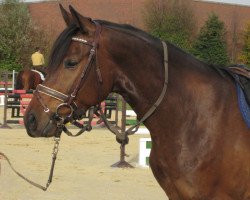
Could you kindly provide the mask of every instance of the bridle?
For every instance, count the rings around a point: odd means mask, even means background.
[[[109,130],[115,134],[118,142],[123,146],[127,144],[128,140],[128,135],[134,134],[138,129],[141,123],[142,123],[150,116],[151,116],[158,107],[162,101],[166,93],[168,82],[168,54],[166,42],[162,42],[163,47],[164,51],[164,60],[165,76],[164,85],[162,91],[160,95],[156,101],[151,107],[137,123],[124,132],[121,131],[121,128],[111,125],[106,118],[99,104],[90,108],[89,115],[89,121],[85,126],[76,121],[81,118],[74,116],[74,112],[80,111],[77,105],[74,101],[82,85],[86,79],[91,67],[95,60],[96,66],[96,73],[98,81],[98,102],[100,102],[101,92],[101,85],[103,82],[100,69],[97,60],[97,51],[99,43],[99,39],[101,32],[101,25],[95,21],[93,21],[96,26],[95,37],[92,43],[80,38],[74,37],[71,40],[82,43],[85,45],[89,45],[91,48],[88,59],[73,91],[69,96],[63,93],[46,86],[42,85],[43,84],[38,85],[34,93],[35,96],[43,107],[44,112],[48,114],[50,118],[50,123],[56,123],[58,130],[54,137],[55,142],[52,155],[52,161],[51,168],[48,181],[47,182],[46,187],[40,185],[28,179],[14,169],[6,155],[0,152],[0,156],[4,156],[14,172],[23,179],[28,182],[34,186],[46,191],[52,181],[55,163],[57,157],[58,149],[61,133],[63,131],[70,136],[78,136],[85,131],[90,131],[92,127],[91,126],[91,122],[93,118],[94,113],[101,118]],[[44,102],[43,98],[41,97],[40,93],[47,95],[60,101],[61,103],[57,106],[55,114],[49,108]],[[81,129],[77,134],[73,135],[64,125],[69,122]],[[69,108],[70,112],[66,117],[60,116],[59,110],[64,107]]]
[[[76,121],[80,118],[74,116],[74,112],[77,112],[79,109],[77,105],[74,101],[83,83],[86,79],[91,67],[95,60],[96,64],[96,71],[98,79],[98,101],[100,98],[100,94],[102,79],[99,67],[97,63],[97,49],[99,42],[99,38],[101,31],[101,25],[94,21],[96,25],[96,29],[94,41],[91,43],[79,38],[73,37],[72,40],[91,46],[91,47],[88,59],[72,93],[68,95],[41,84],[37,86],[36,90],[34,92],[35,97],[36,97],[42,106],[45,113],[47,113],[51,119],[49,123],[56,123],[58,129],[56,133],[54,138],[55,142],[52,154],[52,160],[51,167],[48,180],[46,186],[43,186],[30,180],[14,169],[10,162],[9,158],[4,154],[0,151],[0,156],[3,156],[7,161],[13,171],[20,177],[29,183],[36,187],[46,191],[50,185],[52,181],[55,163],[57,157],[58,149],[61,133],[63,131],[70,136],[78,136],[85,131],[90,131],[92,127],[91,126],[91,122],[93,118],[93,114],[100,110],[100,105],[92,107],[89,112],[89,120],[87,125],[83,125]],[[55,114],[49,108],[44,102],[43,98],[41,97],[40,93],[47,95],[60,101],[61,103],[57,106]],[[65,122],[66,124],[68,120],[70,122],[81,129],[78,133],[74,135],[65,127]],[[66,117],[60,116],[59,111],[62,107],[66,107],[70,109],[69,113]]]
[[[34,91],[34,95],[38,100],[42,106],[45,113],[49,115],[50,119],[50,123],[56,123],[58,129],[56,133],[54,138],[55,142],[52,154],[52,161],[49,176],[47,183],[45,187],[39,184],[34,182],[27,178],[17,171],[14,168],[11,164],[9,159],[4,153],[0,152],[0,156],[4,157],[7,161],[13,171],[20,177],[29,183],[36,187],[46,191],[50,185],[52,181],[55,163],[57,157],[58,149],[61,133],[63,131],[70,136],[78,136],[85,131],[90,131],[92,127],[91,126],[91,122],[93,118],[94,113],[98,114],[98,109],[100,113],[101,111],[100,104],[89,109],[89,121],[85,126],[76,121],[81,118],[74,116],[74,112],[80,111],[77,105],[74,101],[83,83],[86,79],[91,67],[95,60],[96,64],[96,72],[98,79],[98,102],[100,102],[101,89],[102,79],[99,66],[97,60],[97,51],[101,29],[101,25],[95,21],[93,21],[96,26],[95,37],[93,42],[91,43],[83,39],[81,39],[73,36],[72,40],[78,42],[82,43],[91,47],[88,59],[72,93],[68,95],[46,86],[41,84],[37,86],[36,90]],[[41,93],[56,99],[62,102],[57,106],[55,114],[49,108],[44,102],[43,98],[41,97]],[[77,134],[73,135],[65,126],[68,121],[81,129]],[[60,116],[59,111],[62,107],[67,107],[70,111],[66,117]],[[104,117],[103,113],[100,114]]]
[[[87,61],[79,78],[74,88],[72,94],[68,95],[41,84],[38,85],[34,93],[34,94],[42,106],[45,113],[49,115],[51,123],[56,123],[58,129],[58,135],[63,131],[70,136],[77,136],[85,131],[89,131],[92,129],[91,124],[93,117],[93,113],[97,110],[99,110],[100,105],[91,108],[89,114],[89,120],[87,125],[83,125],[76,121],[81,119],[73,114],[80,110],[77,105],[74,101],[82,85],[86,79],[87,75],[91,68],[94,62],[96,63],[96,72],[98,79],[98,90],[101,90],[102,79],[100,69],[97,62],[97,49],[99,44],[99,40],[101,32],[101,26],[98,22],[94,21],[96,27],[95,36],[93,42],[89,42],[83,39],[75,37],[72,38],[72,41],[75,41],[91,47]],[[41,97],[40,93],[47,95],[62,102],[57,106],[55,113],[52,113],[48,106],[44,102],[43,98]],[[74,135],[68,131],[64,124],[68,122],[82,129],[75,135]],[[69,114],[65,117],[61,116],[59,112],[61,108],[66,108],[70,110]],[[98,101],[100,98],[100,92],[98,92]]]
[[[86,79],[89,71],[94,62],[96,67],[96,74],[98,81],[98,102],[100,102],[101,92],[102,85],[103,81],[98,63],[97,56],[97,51],[99,44],[99,40],[102,28],[100,24],[96,21],[93,21],[96,26],[95,36],[93,42],[89,42],[83,39],[75,37],[72,38],[72,41],[75,41],[91,47],[88,59],[73,91],[70,95],[67,95],[48,87],[41,84],[37,86],[36,90],[34,93],[36,97],[41,104],[44,110],[50,117],[52,123],[56,123],[58,130],[59,136],[63,130],[67,135],[72,136],[77,136],[81,134],[85,131],[89,131],[92,129],[91,124],[92,119],[94,114],[101,118],[105,124],[108,129],[116,135],[118,141],[124,144],[127,140],[127,136],[135,133],[138,129],[141,123],[142,123],[150,116],[151,116],[162,101],[166,93],[168,82],[168,54],[167,47],[166,43],[162,41],[163,48],[164,52],[164,64],[165,74],[164,85],[162,91],[160,95],[156,101],[151,107],[137,123],[124,132],[122,132],[120,128],[116,126],[112,126],[102,111],[100,104],[92,107],[90,109],[89,119],[87,125],[83,125],[76,121],[80,119],[80,118],[74,116],[74,112],[79,111],[78,107],[74,101],[83,83]],[[62,103],[57,106],[55,113],[52,113],[39,94],[42,93],[52,97],[62,102]],[[64,124],[68,122],[82,129],[75,135],[74,135],[68,131]],[[64,107],[69,108],[70,112],[68,116],[64,117],[60,116],[59,110]]]

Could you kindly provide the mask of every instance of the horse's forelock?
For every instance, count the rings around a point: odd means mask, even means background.
[[[52,71],[56,69],[60,64],[68,49],[71,42],[72,37],[76,34],[79,29],[75,24],[72,24],[63,31],[56,40],[53,46],[50,56],[48,66],[48,71]],[[134,35],[134,36],[142,39],[147,41],[151,41],[154,43],[157,39],[153,37],[149,34],[132,26],[125,24],[118,24],[102,20],[95,20],[99,23],[106,27],[127,33],[129,35]]]
[[[78,27],[74,24],[72,24],[72,25],[66,28],[59,36],[56,40],[53,46],[51,54],[49,59],[48,68],[49,71],[53,70],[57,68],[61,62],[65,54],[66,53],[71,42],[71,38],[75,35],[78,30]]]

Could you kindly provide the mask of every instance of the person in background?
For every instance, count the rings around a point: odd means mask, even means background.
[[[43,68],[45,63],[44,61],[44,57],[39,47],[36,47],[35,49],[35,53],[33,53],[31,57],[32,63],[32,68],[38,71],[42,71]]]

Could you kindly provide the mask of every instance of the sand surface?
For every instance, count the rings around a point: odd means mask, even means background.
[[[109,167],[119,160],[119,145],[116,143],[114,135],[104,128],[102,129],[96,129],[84,135],[74,138],[63,135],[60,143],[53,181],[49,189],[45,192],[36,188],[25,182],[13,173],[5,160],[0,159],[1,170],[0,179],[0,200],[112,200],[163,200],[167,198],[153,176],[150,168],[143,168],[138,166],[139,137],[149,137],[149,135],[136,135],[130,136],[130,142],[126,149],[129,156],[126,160],[136,168],[132,169],[123,169]],[[18,171],[39,184],[45,185],[47,181],[50,168],[52,148],[54,143],[51,138],[30,138],[26,133],[25,129],[16,128],[14,129],[0,129],[0,151],[6,154],[10,159],[13,165]]]

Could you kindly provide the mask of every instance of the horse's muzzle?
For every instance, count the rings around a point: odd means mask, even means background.
[[[24,121],[28,135],[32,137],[50,137],[58,135],[62,132],[62,129],[58,128],[52,119],[44,119],[47,121],[42,121],[45,123],[39,123],[39,120],[35,113],[31,112],[25,116]]]
[[[36,116],[32,113],[29,113],[25,121],[26,123],[25,122],[27,130],[27,131],[30,136],[35,137],[34,133],[33,135],[32,133],[36,132],[37,128],[37,120]]]

